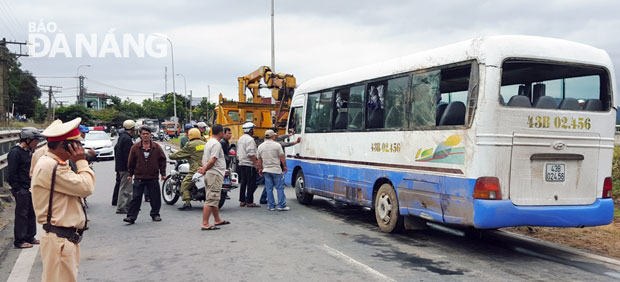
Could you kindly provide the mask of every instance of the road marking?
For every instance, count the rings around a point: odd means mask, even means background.
[[[8,282],[17,282],[28,281],[29,276],[37,254],[39,250],[39,245],[35,245],[33,248],[23,249],[18,257],[12,270],[7,281]]]
[[[6,282],[27,282],[33,265],[39,250],[40,245],[34,245],[32,248],[22,249],[8,278]],[[37,234],[42,234],[43,230],[41,225],[37,223]]]
[[[335,257],[343,259],[346,262],[380,279],[383,281],[392,281],[396,282],[396,280],[390,278],[383,274],[364,264],[350,257],[343,253],[324,244],[320,247],[323,249],[329,254]]]

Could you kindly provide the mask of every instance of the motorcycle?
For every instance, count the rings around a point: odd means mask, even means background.
[[[161,141],[170,141],[170,138],[168,134],[163,130],[159,130],[158,134],[156,135],[158,135],[158,139]]]
[[[163,184],[162,191],[162,196],[165,203],[169,205],[174,205],[178,200],[181,195],[181,185],[182,181],[189,172],[189,162],[186,160],[173,160],[168,162],[174,165],[174,168],[167,177]],[[232,172],[227,168],[223,181],[220,200],[218,204],[218,208],[222,208],[226,200],[229,199],[228,193],[239,186],[238,177],[237,173]],[[191,186],[190,195],[190,200],[205,201],[205,192],[204,175],[199,174],[191,179],[195,184]],[[171,151],[168,145],[165,150]]]

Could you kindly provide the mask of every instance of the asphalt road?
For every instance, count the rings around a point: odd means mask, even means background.
[[[619,271],[613,266],[583,258],[562,258],[536,250],[521,249],[511,244],[469,236],[459,236],[433,229],[422,231],[410,231],[403,234],[386,234],[379,231],[371,211],[355,207],[336,204],[332,201],[317,197],[310,206],[298,205],[291,188],[286,188],[287,199],[291,212],[268,211],[265,204],[260,208],[238,207],[238,190],[234,190],[221,211],[222,218],[233,222],[216,231],[201,231],[202,204],[193,201],[194,210],[183,212],[177,210],[181,203],[171,206],[163,204],[161,212],[163,222],[152,222],[148,214],[150,206],[144,202],[136,224],[128,225],[123,222],[124,215],[115,215],[115,207],[111,206],[111,197],[114,184],[114,161],[95,163],[96,192],[88,198],[90,226],[81,244],[80,281],[554,281],[608,281],[620,276]],[[16,271],[24,271],[28,281],[39,281],[42,271],[39,253],[34,257],[32,267],[15,269],[15,262],[25,255],[8,245],[0,260],[0,282]],[[12,232],[2,232],[3,236],[12,236]]]

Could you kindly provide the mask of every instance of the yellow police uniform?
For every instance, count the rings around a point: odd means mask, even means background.
[[[190,169],[188,175],[183,179],[181,187],[182,196],[182,200],[185,201],[190,200],[190,189],[193,184],[192,179],[193,175],[202,165],[202,160],[204,149],[206,143],[200,139],[197,138],[190,141],[180,150],[174,153],[169,155],[169,158],[174,160],[183,159],[189,159]]]
[[[43,229],[47,231],[42,235],[40,249],[43,268],[42,281],[77,281],[79,258],[79,242],[73,242],[54,230],[74,228],[80,230],[84,228],[86,223],[86,216],[83,206],[82,199],[93,193],[95,184],[94,174],[85,159],[76,161],[77,173],[73,172],[70,166],[53,153],[48,151],[38,161],[34,168],[31,185],[33,204],[38,223],[46,225],[48,221],[48,213],[50,206],[50,195],[54,170],[57,165],[52,197],[50,222],[54,229]],[[49,131],[57,138],[66,138],[67,133],[61,134],[66,129],[62,127]],[[46,133],[51,126],[42,133],[50,140],[55,142]],[[76,123],[76,128],[79,123],[74,120],[63,125]]]

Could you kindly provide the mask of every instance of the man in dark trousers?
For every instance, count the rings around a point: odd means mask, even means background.
[[[151,199],[150,203],[151,207],[150,215],[153,221],[159,222],[161,219],[159,212],[161,207],[161,196],[158,176],[160,175],[163,182],[166,178],[166,156],[160,145],[151,141],[151,131],[149,127],[145,126],[140,128],[140,135],[141,141],[133,145],[130,152],[128,162],[128,169],[129,175],[127,179],[131,181],[134,175],[135,179],[133,185],[133,197],[129,205],[127,216],[124,221],[132,225],[137,218],[140,209],[143,192],[147,189]]]
[[[15,198],[16,203],[15,210],[14,235],[14,246],[18,248],[31,248],[35,244],[39,244],[39,240],[35,239],[36,231],[36,220],[30,189],[31,180],[30,173],[31,160],[32,154],[37,147],[37,145],[42,136],[37,128],[31,127],[26,127],[21,129],[20,136],[20,143],[12,147],[8,154],[8,172],[7,170],[8,181],[11,187],[11,191]]]
[[[121,181],[121,177],[120,172],[115,170],[116,174],[115,185],[113,190],[112,205],[115,206],[117,205],[119,190]],[[114,129],[112,129],[111,132],[113,132],[112,135],[113,136],[118,132]],[[116,153],[116,146],[115,148],[115,155]],[[120,129],[122,130],[123,133],[124,131],[124,129]]]
[[[129,153],[133,145],[132,136],[134,134],[135,122],[132,120],[125,120],[123,126],[125,131],[119,134],[119,137],[114,149],[115,153],[115,169],[120,175],[120,182],[116,214],[127,214],[129,202],[132,198],[132,194],[133,188],[131,182],[128,178],[130,175],[128,171],[128,165]]]
[[[229,155],[230,146],[229,141],[232,137],[232,132],[230,128],[224,126],[223,131],[224,129],[224,134],[220,141],[219,141],[221,145],[224,155],[227,169],[228,168],[230,168],[231,160],[230,156]]]

